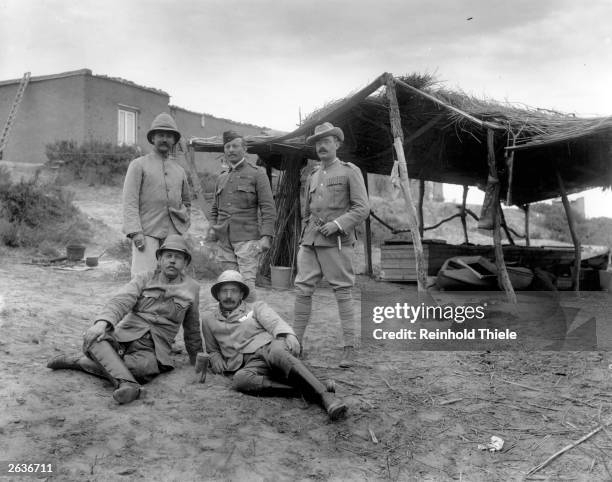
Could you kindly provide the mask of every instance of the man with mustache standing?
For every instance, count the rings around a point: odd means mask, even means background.
[[[168,235],[175,234],[183,235],[190,226],[191,195],[185,171],[177,162],[170,158],[172,150],[181,137],[174,120],[168,113],[161,113],[153,121],[146,138],[153,146],[153,152],[132,161],[127,170],[123,190],[123,232],[132,240],[132,252],[131,275],[154,270],[156,266],[155,253]]]
[[[276,211],[270,184],[264,169],[252,163],[246,157],[246,144],[243,136],[233,131],[225,131],[223,135],[224,150],[227,169],[222,171],[215,185],[215,195],[211,211],[212,227],[218,242],[217,256],[224,270],[235,270],[241,273],[250,290],[251,295],[249,301],[254,300],[256,277],[261,254],[270,248],[274,230]]]
[[[307,144],[314,145],[322,165],[311,174],[306,182],[306,194],[305,213],[299,251],[297,257],[296,295],[294,309],[294,329],[300,344],[311,315],[312,297],[316,286],[323,276],[331,285],[334,291],[343,333],[343,354],[339,367],[346,368],[352,366],[356,341],[355,321],[352,294],[355,279],[352,261],[354,250],[355,237],[354,230],[357,225],[366,219],[369,214],[369,203],[364,181],[360,170],[354,164],[338,160],[336,153],[344,139],[343,131],[328,122],[315,127],[314,135],[307,138]]]

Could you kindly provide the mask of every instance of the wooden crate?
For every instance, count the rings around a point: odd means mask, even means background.
[[[505,261],[532,268],[539,267],[554,274],[559,275],[568,269],[574,259],[573,247],[536,247],[514,246],[507,245],[503,247]],[[381,279],[389,281],[416,281],[416,262],[412,242],[402,242],[392,241],[381,244]],[[457,256],[483,256],[494,259],[494,247],[489,245],[453,245],[430,240],[423,240],[423,246],[425,269],[428,276],[436,276],[445,261],[449,258]]]

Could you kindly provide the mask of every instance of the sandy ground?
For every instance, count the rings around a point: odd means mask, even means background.
[[[184,352],[175,354],[176,369],[150,382],[144,397],[124,407],[113,403],[111,384],[79,372],[47,370],[46,360],[61,352],[78,352],[82,333],[104,301],[128,278],[125,262],[108,255],[98,268],[86,271],[67,271],[31,265],[25,252],[3,251],[0,266],[0,367],[0,460],[53,464],[53,480],[488,480],[518,480],[554,453],[594,429],[612,414],[612,357],[606,352],[403,352],[375,350],[364,345],[354,368],[339,371],[339,327],[332,291],[322,288],[315,299],[313,320],[306,333],[307,362],[322,379],[333,378],[351,410],[347,420],[331,424],[322,409],[298,399],[252,397],[230,391],[228,379],[210,374],[205,384],[199,384]],[[533,476],[535,480],[612,480],[612,426],[564,454]],[[87,250],[93,253],[120,239],[120,197],[118,188],[89,188],[75,187],[77,204],[96,221],[97,236]],[[291,321],[293,292],[261,288],[258,295]],[[502,452],[492,453],[477,449],[494,434],[506,440]],[[210,280],[201,280],[201,298],[209,301]],[[206,229],[200,215],[194,231],[196,240]],[[374,282],[361,278],[359,287],[366,291]]]

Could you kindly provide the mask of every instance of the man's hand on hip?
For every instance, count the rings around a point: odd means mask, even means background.
[[[319,228],[319,232],[325,236],[328,237],[338,232],[339,228],[337,224],[332,221],[326,223],[322,226]]]
[[[144,251],[145,247],[145,237],[143,233],[137,233],[132,237],[132,241],[137,249],[140,251]]]

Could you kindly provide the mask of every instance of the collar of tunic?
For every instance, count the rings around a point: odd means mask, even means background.
[[[228,162],[229,168],[230,173],[231,171],[241,169],[244,165],[246,159],[244,156],[239,162],[234,165]]]

